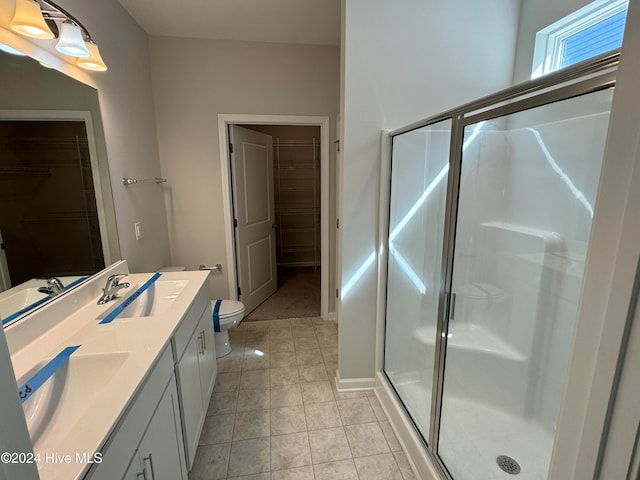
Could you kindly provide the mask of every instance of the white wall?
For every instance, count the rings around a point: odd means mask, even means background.
[[[224,298],[229,295],[226,272],[233,267],[225,264],[226,254],[217,114],[254,114],[331,116],[332,125],[338,110],[339,49],[332,47],[156,37],[151,37],[152,72],[162,173],[169,181],[165,197],[173,263],[196,269],[200,263],[208,264],[223,263],[223,274],[215,272],[209,277],[213,296]],[[334,126],[329,132],[333,141]]]
[[[341,97],[342,139],[341,159],[338,164],[341,171],[343,186],[339,194],[343,200],[338,212],[341,219],[341,283],[342,291],[358,271],[363,272],[347,295],[342,294],[339,310],[340,342],[340,361],[339,370],[341,379],[373,378],[375,349],[376,266],[371,256],[377,249],[380,153],[380,130],[397,128],[506,87],[511,83],[519,8],[519,0],[493,0],[484,2],[413,0],[399,4],[382,0],[345,0],[343,7],[343,31],[342,44],[344,60]]]
[[[123,187],[121,177],[153,178],[160,175],[149,62],[148,37],[116,0],[96,0],[89,2],[81,0],[59,0],[59,5],[74,15],[83,23],[99,46],[103,58],[109,68],[106,72],[78,72],[77,78],[97,88],[102,115],[122,259],[127,259],[132,272],[151,271],[170,262],[167,226],[162,187],[152,184]],[[142,240],[136,242],[133,223],[140,221],[144,232]]]

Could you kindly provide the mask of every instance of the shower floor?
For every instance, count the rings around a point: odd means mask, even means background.
[[[447,397],[444,402],[440,437],[439,454],[455,480],[537,480],[546,480],[554,440],[551,433],[536,422],[528,421],[500,410],[464,399]],[[414,381],[395,386],[420,427],[424,428],[427,417],[426,410],[431,401],[430,388],[426,387],[424,382]],[[516,460],[521,468],[521,472],[516,476],[503,472],[496,463],[496,458],[500,455],[506,455]],[[423,412],[422,419],[415,418],[418,412]]]

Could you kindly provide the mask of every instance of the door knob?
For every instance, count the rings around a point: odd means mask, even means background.
[[[276,229],[280,227],[279,224],[274,223],[271,227],[274,229]]]

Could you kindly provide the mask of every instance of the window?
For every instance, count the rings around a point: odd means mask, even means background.
[[[628,0],[598,0],[590,4],[547,27],[539,31],[536,36],[532,72],[532,79],[540,76],[580,62],[615,49],[621,47],[627,11]]]

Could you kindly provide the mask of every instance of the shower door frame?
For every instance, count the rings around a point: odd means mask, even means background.
[[[379,342],[377,369],[382,375],[395,396],[395,400],[401,405],[414,433],[422,442],[429,457],[436,466],[442,479],[455,480],[449,473],[437,450],[440,431],[442,398],[444,382],[446,349],[450,310],[459,194],[463,151],[464,129],[469,125],[602,90],[615,86],[619,56],[617,50],[535,80],[529,81],[468,104],[390,132],[383,132],[382,151],[384,158],[381,179],[380,237],[379,276],[378,334]],[[391,200],[391,178],[393,141],[396,136],[443,121],[452,120],[445,216],[441,274],[435,344],[435,359],[433,376],[429,434],[428,439],[424,438],[400,397],[384,368],[385,349],[388,258],[388,242]]]

